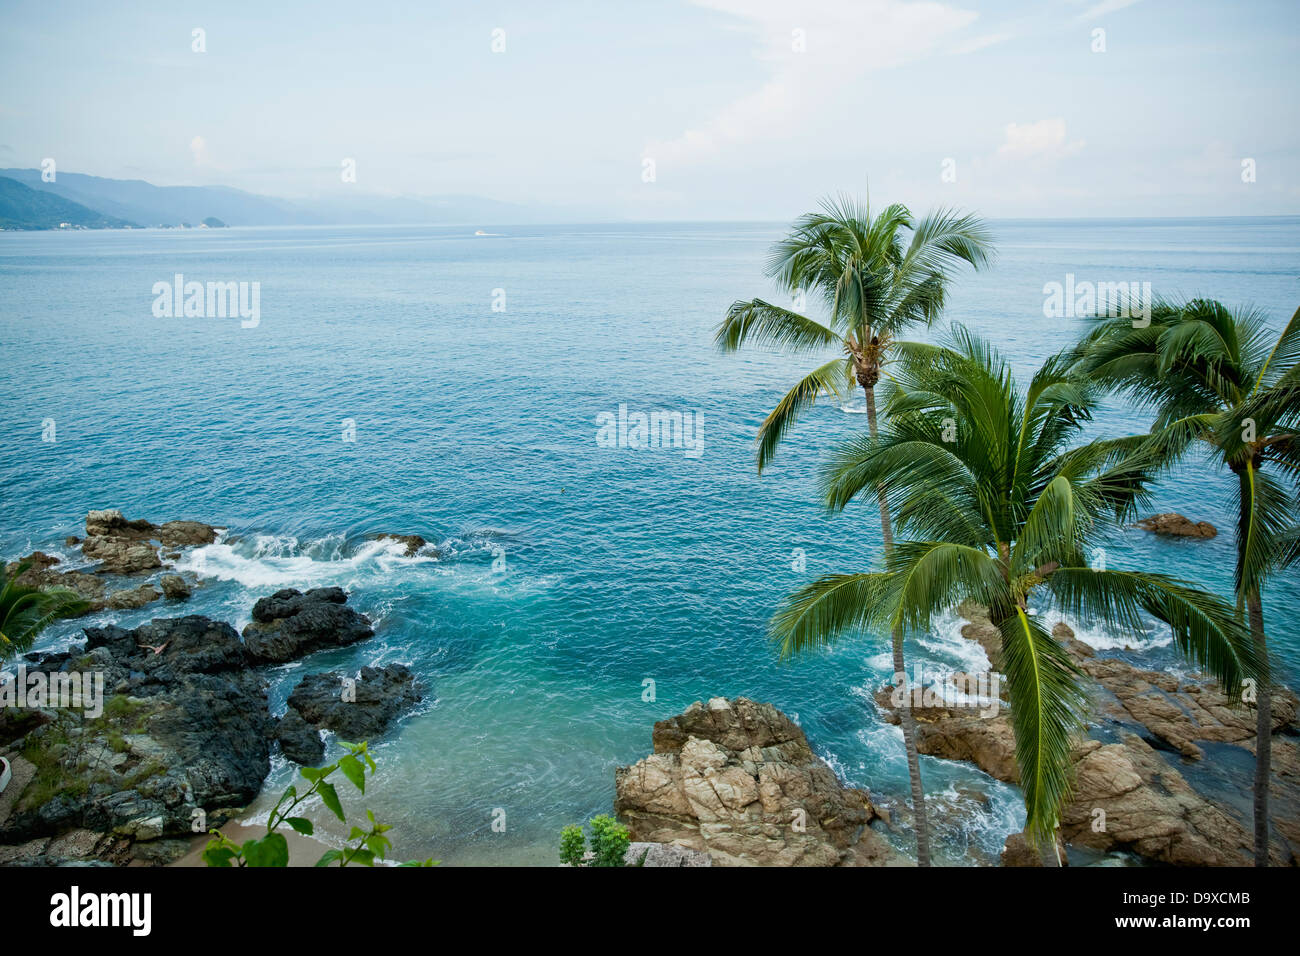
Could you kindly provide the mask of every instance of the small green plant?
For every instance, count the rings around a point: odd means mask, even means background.
[[[584,840],[583,828],[576,825],[568,825],[561,831],[560,854],[561,862],[571,866],[620,867],[625,865],[625,856],[630,844],[630,836],[628,830],[611,816],[603,814],[592,818],[590,822],[591,833],[588,847]],[[587,861],[588,853],[592,859]]]
[[[562,830],[560,838],[560,858],[562,863],[571,866],[583,866],[586,842],[581,826],[570,824]]]
[[[339,771],[364,795],[367,769],[372,777],[377,767],[365,743],[353,744],[340,741],[347,753],[336,762],[321,768],[302,767],[299,774],[312,785],[300,795],[295,785],[288,786],[269,815],[266,836],[238,844],[214,829],[201,857],[209,867],[284,867],[289,865],[289,850],[286,837],[277,830],[285,824],[302,835],[313,836],[314,825],[305,817],[293,815],[295,809],[315,795],[344,823],[348,822],[335,787],[327,778]],[[316,863],[316,867],[326,867],[336,863],[341,867],[353,863],[369,866],[385,858],[392,844],[386,834],[392,827],[378,822],[372,811],[366,810],[368,828],[352,826],[345,849],[326,851]],[[435,866],[436,860],[403,862],[402,866]]]

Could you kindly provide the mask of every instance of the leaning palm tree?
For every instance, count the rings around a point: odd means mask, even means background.
[[[757,440],[757,465],[760,474],[799,415],[813,406],[819,395],[833,394],[841,401],[860,386],[865,394],[869,434],[878,432],[875,387],[893,354],[906,346],[896,339],[909,325],[929,325],[941,314],[953,270],[964,262],[978,269],[991,259],[991,238],[980,219],[948,210],[935,211],[917,221],[906,207],[895,203],[873,217],[869,205],[844,196],[823,201],[821,210],[798,219],[790,235],[774,247],[766,272],[784,291],[820,299],[827,318],[824,322],[758,298],[733,303],[714,337],[722,351],[732,352],[747,344],[777,348],[797,354],[831,350],[841,354],[811,371],[785,395],[761,425]],[[907,758],[920,866],[930,866],[929,832],[911,709],[908,703],[899,714]],[[877,496],[884,550],[893,548],[891,513],[882,488]],[[901,635],[892,644],[895,674],[906,675]]]
[[[1054,356],[1037,372],[1026,391],[1020,393],[1006,363],[987,344],[956,326],[950,347],[914,348],[896,371],[887,424],[878,436],[850,440],[837,450],[823,472],[826,503],[837,510],[883,486],[903,540],[886,556],[882,571],[825,576],[793,593],[771,621],[771,633],[786,654],[827,645],[852,632],[926,633],[936,616],[970,599],[986,607],[1001,636],[999,668],[1006,676],[1030,841],[1052,840],[1071,787],[1069,754],[1085,717],[1085,696],[1077,667],[1031,608],[1042,601],[1071,616],[1119,628],[1141,628],[1144,612],[1169,625],[1177,648],[1233,691],[1262,671],[1252,642],[1227,603],[1180,580],[1150,572],[1090,567],[1084,557],[1112,521],[1125,519],[1147,497],[1148,465],[1128,438],[1075,444],[1092,414],[1094,390],[1070,375],[1066,357]]]
[[[15,654],[29,650],[36,637],[58,618],[80,613],[85,607],[84,599],[68,589],[43,589],[20,583],[20,579],[31,566],[30,562],[23,562],[15,566],[10,572],[0,565],[0,662]]]
[[[1265,581],[1295,547],[1296,512],[1300,498],[1300,309],[1276,339],[1268,332],[1265,317],[1255,310],[1232,310],[1214,300],[1196,299],[1184,302],[1167,300],[1152,304],[1149,323],[1136,326],[1131,318],[1103,317],[1083,338],[1074,352],[1077,372],[1130,398],[1155,417],[1144,451],[1169,467],[1195,449],[1207,452],[1211,463],[1234,474],[1230,489],[1237,518],[1235,588],[1239,607],[1244,604],[1252,635],[1261,656],[1268,655],[1261,596]],[[1254,784],[1254,849],[1256,866],[1269,865],[1268,809],[1272,724],[1270,687],[1264,682],[1257,689],[1256,766]]]

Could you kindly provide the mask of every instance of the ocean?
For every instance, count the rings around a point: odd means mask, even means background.
[[[225,540],[186,554],[178,564],[203,582],[183,611],[160,605],[59,623],[42,638],[42,649],[78,641],[82,627],[113,620],[128,627],[163,614],[203,613],[243,628],[255,600],[282,587],[344,586],[377,627],[374,639],[272,671],[274,712],[305,672],[408,662],[427,686],[428,700],[375,747],[380,772],[364,798],[344,798],[394,825],[395,854],[459,864],[554,863],[560,827],[611,809],[615,769],[651,752],[651,724],[711,695],[769,700],[796,719],[837,774],[887,804],[907,796],[900,731],[878,720],[869,694],[892,670],[883,637],[848,641],[829,653],[781,664],[764,638],[766,620],[786,592],[821,573],[867,569],[880,553],[878,517],[866,504],[828,516],[815,497],[816,467],[834,440],[866,428],[860,403],[819,402],[760,479],[755,472],[752,439],[763,416],[808,363],[773,353],[718,354],[711,333],[733,299],[776,296],[761,271],[784,223],[696,223],[526,227],[427,227],[253,228],[0,234],[0,557],[10,560],[38,548],[76,562],[63,537],[82,534],[86,511],[117,506],[130,518],[197,520],[230,527]],[[1045,283],[1149,281],[1157,294],[1206,295],[1264,309],[1278,330],[1300,303],[1300,218],[1241,219],[994,221],[998,263],[953,285],[947,316],[988,336],[1012,362],[1023,386],[1040,360],[1077,336],[1082,320],[1044,317]],[[1227,592],[1233,565],[1228,477],[1192,463],[1159,485],[1153,508],[1213,522],[1223,533],[1209,541],[1162,540],[1128,528],[1107,542],[1108,565],[1157,568]],[[1018,792],[962,764],[922,758],[944,863],[989,863],[1024,819]],[[188,281],[258,283],[259,318],[155,316],[156,284]],[[1284,682],[1300,679],[1300,582],[1295,575],[1274,582],[1265,598],[1271,642]],[[623,412],[681,414],[695,447],[626,448],[597,435]],[[906,651],[938,674],[988,666],[953,615]],[[1154,666],[1178,668],[1165,633],[1113,634],[1073,621],[1082,638]],[[1146,430],[1148,421],[1115,400],[1098,416],[1098,433]],[[421,535],[438,546],[438,557],[413,557],[370,538],[380,532]],[[278,757],[254,819],[295,772]]]

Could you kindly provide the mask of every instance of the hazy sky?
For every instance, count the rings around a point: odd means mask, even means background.
[[[223,184],[272,195],[307,197],[353,192],[420,195],[459,193],[577,208],[593,217],[789,219],[830,191],[870,189],[875,200],[901,200],[917,208],[948,201],[996,217],[1294,214],[1300,211],[1300,2],[1286,0],[956,0],[947,3],[898,0],[655,0],[648,2],[409,3],[363,2],[74,3],[0,1],[0,166],[34,167],[54,156],[60,170],[173,184]],[[357,183],[341,182],[342,159],[355,158]],[[206,53],[192,51],[194,29],[205,31]],[[1244,159],[1254,159],[1256,182],[1242,182]],[[646,158],[654,160],[654,182],[642,181]],[[493,52],[494,30],[503,31],[504,51]]]

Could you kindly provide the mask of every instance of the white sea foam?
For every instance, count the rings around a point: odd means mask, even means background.
[[[176,570],[192,572],[200,577],[235,582],[249,589],[342,585],[363,578],[385,576],[400,567],[437,563],[437,557],[423,554],[407,557],[405,543],[391,538],[363,541],[350,551],[342,535],[332,535],[302,543],[292,536],[253,535],[230,544],[222,540],[184,552],[174,565]]]
[[[1124,632],[1105,631],[1094,626],[1083,626],[1068,618],[1064,618],[1065,623],[1074,631],[1076,638],[1094,649],[1098,651],[1131,649],[1139,652],[1169,646],[1172,642],[1172,636],[1167,627],[1154,625],[1142,631]]]

